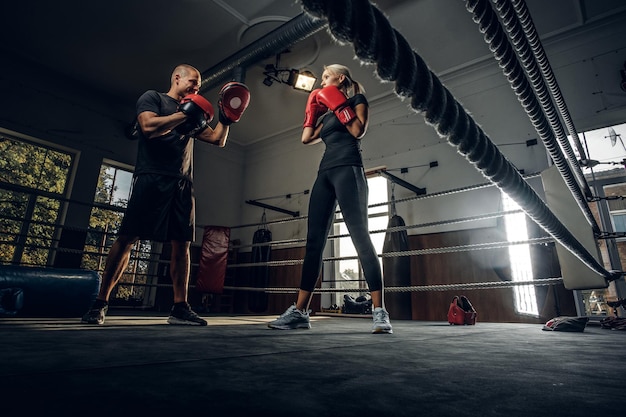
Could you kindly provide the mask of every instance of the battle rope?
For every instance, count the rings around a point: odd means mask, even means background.
[[[503,22],[514,48],[508,40],[488,0],[469,0],[466,7],[472,13],[479,28],[514,91],[563,178],[566,184],[596,235],[599,233],[599,228],[580,187],[584,187],[587,198],[592,195],[589,188],[555,110],[549,93],[534,55],[525,36],[520,23],[511,5],[503,0],[493,0],[501,14]],[[570,163],[564,158],[562,150],[567,154]],[[518,56],[524,67],[519,66]],[[559,139],[557,143],[554,135]],[[528,76],[524,74],[524,68]]]
[[[511,197],[527,214],[534,221],[563,246],[592,270],[608,280],[621,278],[621,273],[612,273],[606,270],[565,227],[487,136],[463,107],[445,87],[420,56],[411,47],[403,36],[393,28],[382,12],[367,0],[301,0],[305,11],[314,17],[328,20],[328,29],[336,41],[353,44],[356,56],[365,64],[375,64],[378,77],[382,80],[395,82],[395,92],[401,98],[410,98],[412,110],[423,114],[426,122],[432,126],[440,136],[444,137],[486,177]]]
[[[524,0],[510,0],[516,13],[536,60],[539,64],[542,73],[548,85],[562,117],[575,144],[578,152],[581,158],[587,159],[585,150],[579,138],[578,134],[564,100],[557,82],[538,35],[528,9]]]

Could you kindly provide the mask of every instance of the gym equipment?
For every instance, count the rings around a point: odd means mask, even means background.
[[[88,310],[95,299],[99,290],[101,279],[98,273],[91,270],[33,267],[2,265],[0,269],[0,290],[9,288],[22,290],[23,298],[21,308],[16,312],[16,316],[45,317],[80,317]]]

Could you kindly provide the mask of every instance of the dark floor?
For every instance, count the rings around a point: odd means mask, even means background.
[[[371,318],[314,317],[311,330],[280,331],[267,329],[266,322],[274,317],[250,316],[207,316],[209,327],[167,326],[165,316],[112,310],[104,326],[81,325],[78,319],[0,318],[0,416],[34,415],[41,413],[69,416],[117,415],[158,416],[386,416],[580,416],[591,417],[623,414],[626,407],[626,331],[608,330],[589,323],[583,333],[550,332],[535,324],[479,323],[474,326],[451,326],[444,322],[395,321],[393,335],[371,335]]]

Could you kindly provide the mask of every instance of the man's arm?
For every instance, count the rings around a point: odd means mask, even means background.
[[[155,113],[150,111],[144,111],[138,115],[137,119],[145,137],[149,139],[160,137],[168,133],[177,126],[186,120],[186,115],[180,111],[167,116],[159,116]]]
[[[211,126],[206,127],[203,131],[196,135],[195,136],[196,139],[215,145],[221,147],[225,147],[229,132],[229,126],[218,122],[214,130]]]

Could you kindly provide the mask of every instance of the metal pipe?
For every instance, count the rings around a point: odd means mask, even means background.
[[[214,66],[201,73],[202,79],[200,93],[210,89],[225,81],[230,80],[235,76],[242,78],[243,69],[259,61],[282,52],[290,46],[313,35],[327,25],[327,21],[322,19],[316,19],[304,12],[280,26]]]

